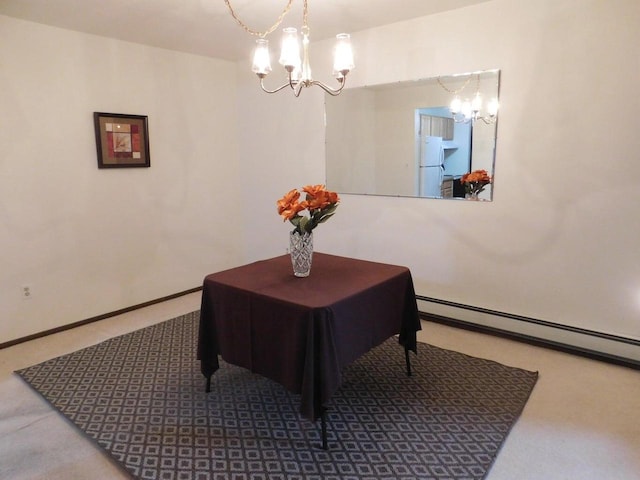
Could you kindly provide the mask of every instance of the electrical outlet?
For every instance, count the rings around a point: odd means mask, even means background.
[[[24,285],[21,287],[22,293],[22,295],[23,299],[27,300],[32,298],[33,294],[32,289],[30,285]]]

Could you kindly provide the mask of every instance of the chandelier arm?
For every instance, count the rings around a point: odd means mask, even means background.
[[[496,119],[496,117],[495,116],[492,116],[488,117],[479,117],[485,124],[490,125],[495,123]]]
[[[497,116],[483,116],[471,117],[467,118],[460,114],[456,114],[452,117],[455,123],[471,123],[472,125],[477,121],[482,120],[485,124],[490,125],[495,124],[497,120]]]
[[[312,85],[316,85],[322,88],[324,91],[333,96],[336,96],[340,94],[344,87],[346,82],[346,76],[345,78],[344,76],[342,81],[338,80],[341,84],[339,88],[335,89],[330,87],[319,81],[315,81],[315,80],[311,82]]]
[[[300,81],[292,85],[293,92],[295,97],[298,98],[300,95],[303,87],[306,87],[311,85],[311,83],[308,84],[303,81]]]
[[[260,77],[260,86],[263,91],[267,93],[276,93],[281,90],[287,87],[291,86],[291,83],[286,83],[278,87],[273,90],[270,90],[264,87],[264,77]]]
[[[264,37],[268,35],[274,31],[282,22],[286,14],[290,11],[291,7],[294,0],[288,0],[288,2],[284,9],[279,16],[274,24],[270,28],[263,32],[256,31],[247,26],[237,15],[230,4],[230,0],[224,0],[225,3],[231,15],[238,25],[242,27],[248,33],[255,36]]]
[[[294,94],[296,90],[296,86],[299,86],[303,83],[299,80],[293,80],[292,75],[293,71],[288,71],[288,84],[290,87],[294,92]],[[296,97],[299,96],[299,92],[296,96],[295,94]]]
[[[463,124],[469,123],[471,122],[471,118],[467,118],[462,114],[458,114],[453,114],[453,118],[455,123],[465,123]]]

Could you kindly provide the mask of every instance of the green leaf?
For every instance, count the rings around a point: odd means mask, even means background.
[[[334,213],[331,213],[324,216],[318,220],[317,221],[318,224],[326,222],[328,219],[332,217]]]
[[[311,231],[307,229],[307,225],[309,222],[309,221],[308,217],[304,216],[302,216],[301,215],[300,220],[297,225],[301,231]]]
[[[333,204],[333,205],[326,209],[324,211],[325,214],[334,214],[337,209],[338,205],[337,203]]]

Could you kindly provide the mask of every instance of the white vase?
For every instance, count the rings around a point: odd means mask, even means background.
[[[309,276],[311,268],[313,252],[313,232],[300,234],[294,231],[295,232],[290,232],[290,252],[294,275],[297,277],[305,277]]]

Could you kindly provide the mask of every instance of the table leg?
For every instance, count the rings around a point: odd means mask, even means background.
[[[328,450],[327,439],[326,413],[326,409],[323,408],[320,419],[321,421],[322,446],[323,451],[324,450]]]
[[[412,375],[411,370],[410,358],[409,353],[409,351],[406,347],[405,350],[405,356],[407,372],[407,376],[411,376]]]

